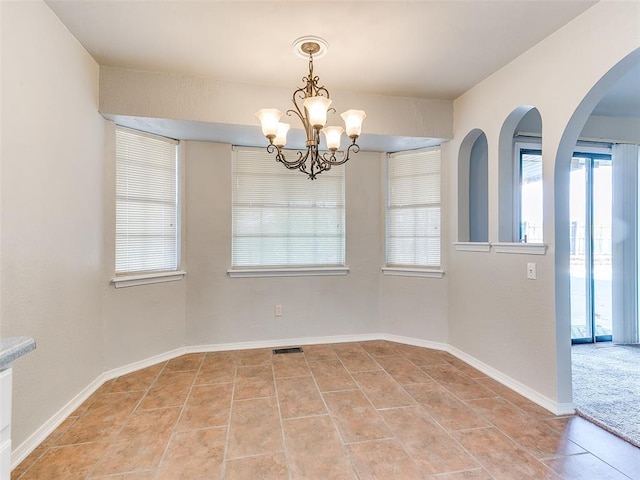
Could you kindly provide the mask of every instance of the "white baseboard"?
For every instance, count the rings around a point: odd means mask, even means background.
[[[355,342],[377,340],[386,340],[404,344],[445,351],[476,368],[490,377],[553,413],[557,415],[564,415],[576,413],[572,403],[558,403],[542,395],[492,367],[448,344],[390,334],[362,334],[295,338],[287,339],[200,345],[181,347],[155,356],[104,372],[72,399],[22,443],[12,451],[11,460],[13,470],[74,411],[101,386],[107,381],[188,353],[193,353],[251,349],[331,343]]]
[[[249,342],[243,342],[219,344],[206,344],[186,347],[186,353],[213,352],[217,351],[240,350],[259,348],[273,348],[291,346],[297,346],[328,343],[338,343],[355,342],[377,340],[382,338],[380,334],[355,334],[353,335],[343,335],[315,337],[304,337],[285,339],[272,340]]]
[[[155,356],[104,372],[73,398],[61,409],[55,414],[21,444],[12,451],[11,458],[12,469],[14,469],[68,417],[72,413],[100,387],[107,381],[133,372],[164,361],[177,357],[186,353],[186,348],[182,347]]]
[[[188,347],[182,347],[166,352],[138,361],[129,364],[122,367],[115,368],[108,371],[101,376],[104,377],[103,383],[109,380],[143,369],[161,362],[167,361],[190,352],[188,351]]]
[[[61,409],[48,420],[21,444],[11,452],[11,467],[12,471],[16,467],[39,445],[72,413],[92,394],[104,383],[103,374],[98,377],[90,384],[73,398]]]
[[[453,346],[447,345],[446,351],[447,351],[461,360],[477,369],[488,376],[554,414],[555,415],[567,415],[576,413],[572,403],[559,403],[539,393],[516,380]]]
[[[377,337],[380,339],[391,341],[404,344],[433,349],[446,351],[448,347],[448,344],[444,343],[425,340],[391,334],[381,334]]]
[[[576,414],[576,409],[575,405],[571,402],[567,402],[569,403],[556,403],[556,409],[555,414],[558,415],[572,415]]]

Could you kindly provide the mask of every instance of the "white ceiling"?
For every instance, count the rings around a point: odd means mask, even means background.
[[[212,1],[46,0],[50,7],[99,64],[151,71],[172,72],[244,83],[295,87],[306,72],[306,62],[292,53],[291,44],[296,38],[306,35],[320,36],[330,44],[327,55],[316,61],[316,72],[330,89],[412,97],[454,99],[597,2],[589,0],[354,1],[329,2],[289,1]]]
[[[315,72],[329,89],[388,95],[441,99],[454,99],[592,6],[595,0],[451,0],[329,1],[319,2],[282,0],[278,1],[154,0],[46,0],[47,4],[100,65],[200,76],[221,80],[261,85],[297,88],[307,71],[306,61],[295,55],[291,47],[294,40],[305,35],[319,35],[329,43],[328,53],[315,61]],[[621,81],[596,111],[606,115],[640,116],[640,67],[634,77]],[[173,125],[169,121],[130,119],[134,127],[143,120],[150,131],[171,136],[171,131],[182,129],[181,138],[217,139],[224,130],[210,125]],[[230,141],[238,144],[238,138],[258,138],[255,131],[231,132]],[[382,148],[391,139],[380,139]],[[399,139],[400,145],[411,139]]]

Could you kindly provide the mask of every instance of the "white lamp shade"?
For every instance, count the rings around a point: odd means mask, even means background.
[[[309,124],[315,128],[323,128],[327,121],[327,113],[332,101],[328,98],[321,96],[314,96],[312,97],[307,97],[302,104],[307,112]]]
[[[362,122],[366,117],[366,113],[361,110],[349,110],[341,114],[341,116],[345,123],[345,127],[347,135],[351,138],[359,136],[361,134]]]
[[[290,128],[290,124],[279,122],[277,125],[277,131],[275,139],[273,140],[273,144],[281,148],[285,146],[286,142],[286,137],[288,132]]]
[[[344,131],[343,127],[337,126],[331,126],[321,129],[325,137],[327,148],[331,150],[335,150],[339,149],[341,141],[341,136]]]
[[[255,114],[260,120],[262,128],[262,133],[267,137],[275,137],[277,133],[278,125],[282,112],[276,109],[266,108],[268,109],[261,109]]]

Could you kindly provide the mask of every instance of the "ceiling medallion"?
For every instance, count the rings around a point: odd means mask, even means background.
[[[332,166],[347,163],[351,152],[358,153],[359,147],[356,142],[361,132],[362,122],[367,115],[361,110],[349,110],[341,114],[345,124],[345,129],[339,126],[326,126],[328,113],[336,113],[335,109],[330,106],[332,101],[326,88],[318,85],[319,77],[313,74],[313,59],[324,55],[328,48],[327,42],[317,37],[301,37],[293,43],[294,50],[298,55],[308,59],[309,75],[303,78],[304,85],[293,92],[292,100],[295,108],[285,111],[288,116],[294,115],[298,117],[306,133],[306,151],[297,151],[297,158],[286,159],[283,150],[290,124],[279,122],[283,112],[272,108],[262,109],[255,114],[261,120],[262,132],[269,141],[267,148],[269,154],[277,153],[275,159],[289,169],[298,170],[308,175],[313,181],[318,174],[330,169]],[[351,141],[346,151],[339,151],[342,134],[345,130]],[[320,149],[320,132],[324,135],[326,151]]]

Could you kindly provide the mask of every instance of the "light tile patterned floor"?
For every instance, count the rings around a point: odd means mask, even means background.
[[[445,352],[381,341],[355,343],[304,346],[304,352],[274,356],[269,349],[185,355],[105,383],[12,473],[12,480],[63,480],[293,479],[424,479],[441,480],[640,479],[640,450],[577,417],[556,417]]]

